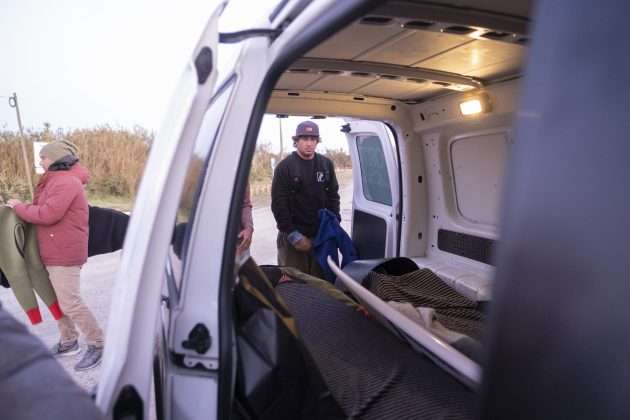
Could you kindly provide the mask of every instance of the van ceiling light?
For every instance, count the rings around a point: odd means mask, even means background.
[[[460,111],[463,116],[474,116],[484,114],[490,112],[490,103],[488,97],[485,95],[482,95],[469,99],[463,102],[459,103]]]

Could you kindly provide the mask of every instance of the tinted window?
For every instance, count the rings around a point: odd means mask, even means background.
[[[176,218],[170,255],[170,266],[172,274],[167,271],[174,286],[179,289],[182,270],[183,266],[182,261],[184,257],[194,217],[195,205],[202,187],[208,160],[224,111],[232,91],[232,84],[215,97],[205,114],[194,147],[192,156],[189,163]]]
[[[392,198],[389,179],[385,157],[380,138],[377,136],[358,136],[356,141],[360,163],[362,184],[363,192],[366,199],[375,202],[388,205],[392,205]]]

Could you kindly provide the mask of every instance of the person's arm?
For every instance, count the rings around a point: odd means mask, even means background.
[[[237,238],[237,252],[240,253],[248,249],[251,245],[254,227],[253,222],[251,196],[250,186],[248,182],[244,192],[244,196],[241,213],[241,228]]]
[[[278,230],[287,234],[290,234],[296,230],[291,218],[291,212],[290,208],[291,200],[291,196],[290,187],[288,183],[290,175],[285,165],[278,165],[274,173],[271,192],[272,199],[271,206],[272,212],[276,221]]]
[[[241,229],[249,227],[253,229],[254,225],[253,222],[252,209],[253,207],[251,203],[251,192],[249,183],[247,183],[245,188],[242,206],[241,213]]]
[[[37,337],[31,334],[24,325],[16,320],[0,306],[0,347],[2,354],[0,361],[0,416],[4,419],[65,419],[69,420],[92,419],[102,419],[103,415],[88,394],[78,386]]]
[[[12,207],[16,214],[29,223],[44,225],[52,225],[58,222],[66,213],[68,209],[78,192],[82,187],[78,179],[69,179],[62,182],[50,182],[47,193],[47,198],[45,202],[36,204],[16,203]]]

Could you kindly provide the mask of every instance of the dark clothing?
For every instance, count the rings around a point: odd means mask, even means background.
[[[40,340],[28,332],[26,328],[0,307],[0,347],[2,354],[0,361],[0,417],[5,420],[20,419],[100,419],[104,417],[87,393],[82,390],[68,375]]]
[[[328,265],[327,258],[329,255],[338,266],[338,252],[342,253],[342,268],[349,263],[357,259],[357,252],[350,238],[340,225],[339,222],[333,213],[325,209],[319,210],[320,223],[317,235],[313,243],[314,252],[316,259],[323,270],[324,277],[322,278],[334,284],[336,277]]]
[[[324,273],[315,256],[313,249],[307,252],[301,251],[297,249],[291,244],[287,238],[287,234],[283,232],[278,232],[277,240],[278,258],[278,265],[281,266],[292,267],[297,269],[312,276],[322,279],[324,278]],[[314,238],[310,237],[309,238],[312,242]]]
[[[275,171],[272,186],[272,210],[279,230],[288,234],[296,230],[306,237],[314,237],[317,233],[319,222],[318,209],[326,208],[333,212],[339,221],[341,220],[340,209],[339,187],[333,165],[331,160],[317,153],[313,159],[309,160],[302,159],[296,152],[294,152],[279,163]]]
[[[89,228],[88,251],[88,257],[113,252],[122,248],[129,220],[129,216],[122,212],[112,209],[89,206]]]

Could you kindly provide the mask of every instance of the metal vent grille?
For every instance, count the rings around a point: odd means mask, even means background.
[[[494,240],[447,230],[440,229],[438,232],[438,248],[443,251],[488,264],[492,264],[491,261],[492,254],[495,244]]]

